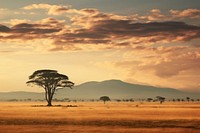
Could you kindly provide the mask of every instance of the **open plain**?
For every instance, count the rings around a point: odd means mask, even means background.
[[[86,133],[105,133],[109,132],[124,133],[132,133],[136,132],[151,133],[196,133],[200,132],[200,103],[194,102],[164,102],[162,105],[157,102],[108,102],[104,105],[103,102],[62,102],[60,103],[56,102],[52,103],[57,106],[50,107],[46,107],[46,102],[0,102],[0,133],[53,133],[57,132],[62,133],[77,133],[83,132]]]

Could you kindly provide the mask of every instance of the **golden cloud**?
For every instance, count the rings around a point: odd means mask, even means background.
[[[179,18],[187,18],[196,19],[200,19],[200,9],[188,9],[184,10],[170,10],[170,12],[172,16],[172,17]]]
[[[122,74],[126,76],[128,80],[133,80],[137,79],[139,82],[143,82],[148,83],[152,85],[165,86],[188,89],[188,88],[192,89],[196,89],[200,87],[198,82],[197,78],[200,78],[200,49],[188,46],[171,46],[165,47],[167,46],[151,47],[137,46],[136,48],[130,49],[124,53],[124,57],[123,61],[119,61],[115,62],[113,66],[116,70],[117,67],[120,71],[123,70]]]
[[[60,6],[62,5],[57,5],[43,4],[31,4],[33,5],[26,6],[22,9],[28,10],[37,9],[44,9],[48,10],[48,14],[51,15],[58,15],[63,13],[69,10],[71,6],[70,5]]]
[[[155,20],[168,20],[169,16],[163,15],[159,9],[155,9],[151,10],[149,15],[144,16],[134,15],[128,16],[124,16],[111,13],[104,13],[96,9],[92,8],[80,9],[80,10],[71,8],[71,5],[63,5],[37,4],[34,4],[23,7],[24,10],[42,9],[47,10],[49,15],[59,15],[63,13],[67,13],[71,14],[68,19],[64,18],[61,20],[55,19],[57,18],[50,17],[35,21],[28,20],[12,19],[8,25],[2,24],[0,26],[0,37],[1,41],[14,40],[20,40],[25,41],[30,40],[47,39],[51,40],[54,50],[66,50],[67,47],[77,49],[82,49],[83,46],[87,44],[88,47],[97,48],[107,48],[134,47],[139,45],[143,45],[148,46],[153,45],[157,43],[161,43],[165,44],[173,42],[188,42],[192,40],[200,38],[200,27],[182,22],[172,21],[159,21],[155,22]],[[200,10],[194,9],[176,11],[171,9],[170,13],[174,16],[180,15],[191,18],[192,14],[198,16],[198,11]],[[139,21],[143,19],[143,22]]]

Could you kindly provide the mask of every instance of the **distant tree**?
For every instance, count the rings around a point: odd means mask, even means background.
[[[156,97],[159,102],[160,100],[160,104],[162,104],[165,100],[165,98],[160,96],[158,96]]]
[[[147,101],[150,102],[154,99],[151,98],[147,98]]]
[[[94,99],[90,99],[91,102],[94,102],[96,100]]]
[[[182,100],[179,98],[177,98],[177,101],[180,102]]]
[[[186,99],[189,103],[190,100],[190,97],[186,97]]]
[[[129,99],[125,99],[125,102],[129,102]]]
[[[116,99],[117,102],[121,102],[121,100],[120,99]]]
[[[106,101],[110,101],[110,98],[107,96],[104,96],[100,97],[100,100],[104,101],[104,105]]]
[[[130,102],[134,102],[134,98],[133,100],[131,97]]]
[[[52,106],[52,100],[56,90],[59,89],[63,88],[68,87],[72,89],[72,87],[74,84],[73,82],[69,81],[68,80],[68,76],[61,74],[60,74],[55,70],[38,70],[33,73],[33,74],[29,76],[29,81],[25,82],[29,85],[29,84],[33,84],[39,86],[43,88],[45,92],[45,98],[48,104],[46,105],[48,106]]]

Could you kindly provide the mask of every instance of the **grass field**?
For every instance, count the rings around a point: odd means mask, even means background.
[[[168,103],[166,102],[162,104],[156,103],[151,103],[143,102],[145,103],[131,102],[107,102],[105,105],[101,102],[82,102],[72,103],[74,102],[66,103],[52,103],[55,105],[61,105],[63,106],[46,107],[40,105],[46,105],[46,103],[38,102],[0,102],[0,133],[53,133],[57,132],[62,133],[77,133],[81,132],[88,133],[111,133],[109,132],[118,133],[139,133],[137,132],[146,133],[196,133],[200,132],[200,103],[190,103],[186,102],[178,103]],[[66,105],[75,105],[78,107],[69,107]]]

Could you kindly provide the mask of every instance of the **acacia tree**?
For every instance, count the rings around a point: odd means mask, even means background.
[[[33,74],[29,76],[29,81],[26,82],[26,84],[33,84],[42,87],[45,91],[45,98],[48,104],[46,105],[48,106],[52,106],[52,100],[56,90],[58,89],[62,89],[63,88],[68,87],[72,89],[72,87],[74,84],[73,82],[69,81],[67,80],[69,80],[68,76],[61,74],[60,74],[55,70],[38,70],[33,73]]]
[[[189,103],[190,100],[190,97],[186,97],[186,99]]]
[[[104,96],[100,97],[100,100],[104,101],[104,105],[106,101],[110,101],[110,98],[107,96]]]
[[[156,97],[159,102],[160,100],[160,104],[161,104],[165,101],[165,97],[158,96]]]
[[[153,99],[151,98],[147,98],[148,103],[149,102],[153,101]]]

